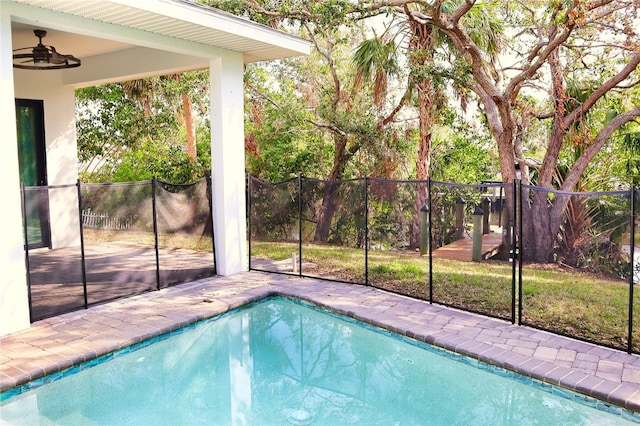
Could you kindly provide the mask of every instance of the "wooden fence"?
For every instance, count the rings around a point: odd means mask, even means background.
[[[82,212],[82,223],[84,227],[96,229],[119,230],[129,229],[133,226],[129,221],[114,217],[106,213],[92,213],[90,209]]]

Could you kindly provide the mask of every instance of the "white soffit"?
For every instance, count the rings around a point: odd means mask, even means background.
[[[310,54],[310,43],[305,40],[200,4],[190,0],[12,0],[18,3],[102,22],[140,30],[188,41],[244,53],[245,63],[283,58]]]

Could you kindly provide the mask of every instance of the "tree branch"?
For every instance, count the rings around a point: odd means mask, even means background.
[[[617,84],[623,81],[633,72],[634,72],[640,63],[640,52],[636,52],[631,58],[627,65],[614,76],[608,80],[591,94],[584,103],[567,115],[564,120],[564,124],[567,128],[571,125],[580,120],[588,110],[592,108],[597,101],[605,95],[608,91],[617,86]]]
[[[315,126],[319,128],[324,128],[329,130],[337,134],[342,137],[346,137],[347,133],[344,131],[333,125],[327,124],[319,123],[311,119],[306,119],[304,120]]]
[[[341,83],[336,70],[334,61],[331,55],[332,53],[332,43],[328,37],[324,37],[327,41],[328,46],[326,51],[322,50],[319,45],[316,38],[305,23],[304,26],[308,31],[310,35],[316,49],[326,60],[330,70],[334,86],[335,92],[333,98],[333,105],[335,109],[341,97]]]
[[[587,166],[610,138],[612,134],[622,126],[637,119],[640,115],[640,104],[634,108],[613,118],[598,134],[592,143],[585,149],[583,153],[578,159],[565,178],[561,190],[570,191],[574,188]]]

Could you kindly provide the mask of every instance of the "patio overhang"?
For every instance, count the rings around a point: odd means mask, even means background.
[[[310,42],[188,0],[0,0],[0,133],[4,154],[0,163],[6,179],[0,190],[3,203],[3,220],[0,225],[3,241],[0,247],[4,276],[0,291],[0,336],[24,328],[29,324],[19,177],[15,99],[42,100],[44,107],[44,130],[47,154],[46,165],[49,185],[67,184],[77,181],[77,168],[74,89],[83,87],[206,68],[210,74],[210,109],[214,218],[216,241],[216,265],[220,274],[227,275],[246,270],[244,176],[244,130],[243,73],[245,64],[310,54]],[[82,59],[81,67],[59,70],[36,71],[12,68],[12,50],[35,45],[34,29],[47,30],[45,44],[54,45],[58,51]],[[71,209],[72,203],[52,207],[52,220],[77,221]],[[61,231],[60,237],[53,245],[63,246],[73,238]]]
[[[60,52],[71,52],[82,60],[82,67],[63,72],[63,83],[75,87],[84,87],[98,84],[209,67],[209,59],[227,52],[241,53],[244,64],[309,54],[311,44],[306,40],[283,33],[245,19],[186,0],[113,0],[91,1],[63,0],[2,0],[3,6],[8,7],[11,15],[13,49],[34,45],[33,29],[44,29],[48,32],[47,39],[53,41]]]

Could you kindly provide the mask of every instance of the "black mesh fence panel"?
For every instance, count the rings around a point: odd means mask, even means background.
[[[631,272],[630,260],[625,248],[630,240],[631,211],[630,192],[584,193],[565,193],[533,187],[523,186],[523,193],[532,210],[525,209],[521,242],[522,268],[522,323],[577,338],[621,349],[628,349],[630,276]],[[559,272],[554,265],[562,265],[563,271]],[[548,229],[559,229],[557,233],[551,234]],[[637,330],[634,334],[637,341],[638,335]]]
[[[329,182],[302,177],[273,185],[249,177],[249,254],[253,269],[373,285],[390,291],[504,319],[519,319],[522,324],[620,349],[640,353],[640,248],[639,191],[567,193],[523,185],[522,190],[522,215],[513,213],[514,186],[494,183],[464,185],[436,182],[365,179]],[[129,183],[66,185],[23,188],[23,199],[31,316],[34,321],[100,303],[215,274],[209,179],[186,185],[150,181]],[[518,316],[512,309],[515,285],[520,296]],[[510,257],[519,252],[516,264]]]
[[[433,291],[433,301],[444,304],[505,319],[512,319],[513,311],[513,266],[508,262],[510,247],[510,242],[506,235],[511,230],[504,196],[511,187],[497,184],[475,185],[459,185],[433,181],[431,188],[431,207],[433,255],[432,279]],[[474,259],[474,243],[479,245]],[[480,228],[474,232],[474,220]]]
[[[249,202],[250,264],[252,269],[274,272],[289,273],[297,273],[299,266],[299,205],[298,192],[299,180],[295,179],[275,184],[265,183],[249,175]]]
[[[213,250],[213,239],[209,179],[204,179],[192,184],[178,185],[157,181],[155,191],[158,243],[158,252],[160,287],[193,280],[214,275],[215,273]]]
[[[376,287],[422,299],[429,299],[429,274],[428,229],[422,229],[427,223],[428,188],[426,182],[405,182],[376,179],[368,179],[368,233],[369,245],[368,274],[369,284]]]
[[[78,210],[78,193],[76,184],[52,187],[26,187],[24,191],[24,210],[26,222],[26,236],[29,243],[27,247],[29,290],[31,306],[31,320],[35,321],[83,308],[85,306]],[[55,226],[52,233],[50,222],[54,222]],[[51,244],[55,249],[49,250]]]
[[[89,304],[104,302],[152,290],[158,287],[153,219],[152,181],[141,182],[104,184],[82,184],[83,229]]]
[[[325,181],[303,178],[301,182],[302,212],[302,274],[307,275],[355,283],[365,283],[366,268],[365,251],[366,224],[365,213],[365,180],[339,181]]]

